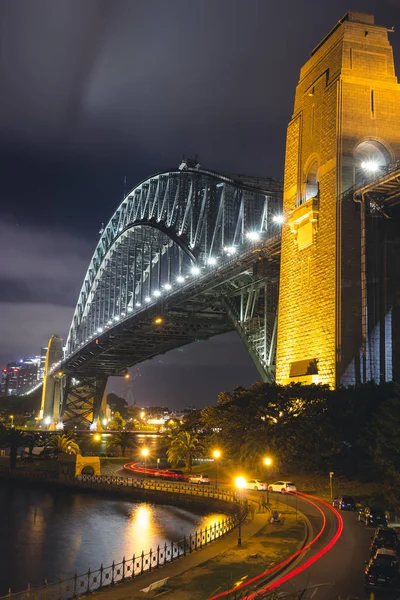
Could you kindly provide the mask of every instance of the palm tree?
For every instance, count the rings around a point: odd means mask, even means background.
[[[25,432],[14,428],[2,430],[1,443],[2,447],[10,448],[10,468],[15,468],[16,466],[18,448],[25,446],[27,440]]]
[[[167,452],[168,461],[175,467],[181,460],[185,463],[185,467],[188,472],[191,472],[193,458],[201,453],[203,449],[203,447],[198,438],[195,434],[185,431],[181,431],[177,432],[173,431],[169,435],[170,443]]]
[[[49,445],[55,448],[55,452],[57,455],[61,453],[67,453],[76,455],[81,454],[80,447],[72,437],[71,435],[65,434],[59,434],[51,438]]]
[[[127,448],[132,448],[136,445],[132,438],[130,431],[119,431],[112,435],[109,447],[120,447],[122,456],[124,457]]]

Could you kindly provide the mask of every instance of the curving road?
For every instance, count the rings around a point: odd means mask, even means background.
[[[369,557],[369,544],[374,530],[359,523],[354,512],[340,511],[340,516],[343,521],[343,530],[340,536],[325,554],[318,556],[332,541],[338,528],[338,522],[334,512],[329,508],[320,502],[316,502],[325,515],[326,521],[326,526],[320,537],[314,545],[291,564],[288,570],[271,580],[266,584],[257,586],[258,592],[276,589],[282,598],[290,597],[298,598],[303,591],[302,600],[337,600],[370,599],[370,594],[364,590],[364,574],[365,562]],[[308,517],[315,534],[321,526],[321,516],[315,507],[298,497],[298,509]],[[380,597],[379,592],[375,592],[375,598],[381,597],[390,600],[400,598],[396,593],[392,594],[385,592]],[[295,506],[295,498],[291,497],[288,501],[290,505]],[[293,572],[297,574],[285,581],[285,577]],[[314,563],[307,567],[307,563],[313,558],[317,558]],[[248,599],[258,596],[249,593]]]

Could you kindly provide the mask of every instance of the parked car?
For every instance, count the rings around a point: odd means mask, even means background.
[[[384,548],[378,548],[375,553],[373,560],[380,560],[398,564],[398,560],[397,553],[396,549]]]
[[[356,504],[354,498],[350,496],[338,496],[333,500],[332,505],[340,510],[356,510]]]
[[[189,481],[190,483],[201,484],[210,484],[210,479],[208,476],[200,474],[201,475],[193,475],[189,477]]]
[[[297,489],[294,483],[289,481],[278,481],[276,482],[268,485],[268,490],[271,492],[279,492],[283,494],[288,493],[293,493],[297,492]]]
[[[364,507],[358,513],[358,518],[359,522],[363,522],[367,526],[380,526],[387,527],[387,519],[384,511],[376,508]]]
[[[370,548],[370,552],[371,556],[374,556],[379,548],[383,548],[392,549],[398,551],[398,539],[396,531],[392,529],[377,528],[371,542]]]
[[[399,573],[397,564],[386,560],[377,560],[371,559],[367,564],[365,571],[365,586],[366,592],[374,588],[391,590],[396,588],[399,583]]]
[[[258,480],[254,479],[253,479],[246,481],[245,489],[254,490],[258,491],[259,490],[266,490],[267,488],[267,484]]]

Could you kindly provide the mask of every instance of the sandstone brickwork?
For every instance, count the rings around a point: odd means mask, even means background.
[[[357,153],[363,142],[375,144],[388,163],[400,158],[400,87],[395,76],[393,55],[386,28],[375,25],[373,16],[360,13],[348,13],[322,41],[301,70],[296,92],[293,116],[288,126],[284,180],[284,224],[282,230],[282,240],[277,351],[277,382],[285,384],[295,381],[323,383],[332,387],[360,382],[361,322],[360,262],[360,209],[350,196],[344,197],[342,193],[355,184],[362,160]],[[318,167],[317,175],[319,190],[309,197],[310,183],[315,163]]]

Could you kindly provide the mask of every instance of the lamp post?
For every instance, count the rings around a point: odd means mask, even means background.
[[[269,467],[272,463],[272,459],[269,457],[265,457],[263,461],[266,468],[266,479],[267,497],[267,504],[269,504],[269,495],[268,478],[269,473],[268,469]]]
[[[216,488],[218,488],[218,461],[221,455],[221,454],[220,450],[217,449],[213,451],[213,457],[215,462],[216,468]]]
[[[141,453],[144,459],[145,468],[145,472],[144,474],[146,479],[147,471],[147,458],[149,454],[149,452],[148,448],[144,447],[146,448],[142,448]]]
[[[11,427],[12,429],[14,426],[14,415],[10,415]]]
[[[240,501],[242,502],[242,491],[246,485],[246,481],[244,477],[240,476],[236,478],[235,483],[236,488],[237,488]],[[242,505],[240,508],[239,516],[238,537],[238,546],[241,546],[242,541],[241,534],[241,529],[242,515],[241,511],[242,509]]]
[[[330,490],[331,500],[333,500],[333,483],[332,478],[333,480],[334,473],[332,470],[329,474],[330,480]]]

